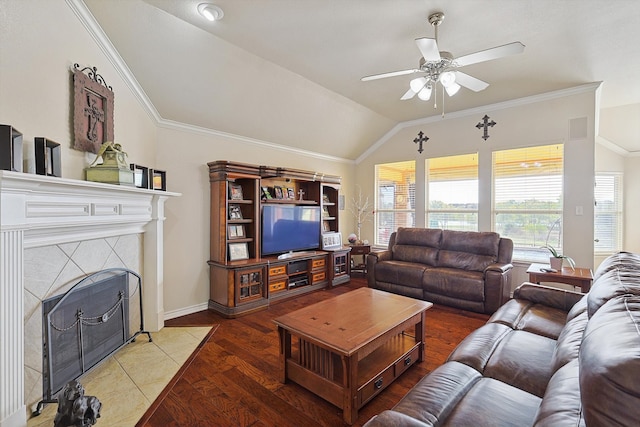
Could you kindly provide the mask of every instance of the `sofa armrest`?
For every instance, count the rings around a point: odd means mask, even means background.
[[[525,300],[555,308],[568,312],[585,294],[578,292],[560,289],[528,282],[524,282],[514,290],[514,298]]]
[[[368,286],[375,289],[375,266],[377,262],[379,262],[392,259],[392,252],[389,250],[385,250],[383,251],[377,251],[371,252],[367,255],[366,259],[367,269],[367,278]]]
[[[402,413],[391,410],[386,410],[370,419],[363,427],[374,427],[378,426],[383,427],[429,427],[434,425],[430,423],[428,424]]]
[[[510,263],[493,263],[486,268],[484,272],[485,288],[485,313],[492,314],[510,298],[512,271],[514,266]]]
[[[504,273],[513,268],[513,265],[510,263],[495,263],[490,265],[485,269],[485,273],[488,271],[497,271],[501,273]]]

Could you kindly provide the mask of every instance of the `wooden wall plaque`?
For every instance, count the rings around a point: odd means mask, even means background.
[[[79,69],[78,64],[74,64],[73,80],[74,84],[74,133],[75,139],[73,148],[82,151],[88,151],[97,154],[103,142],[114,141],[114,124],[113,120],[114,104],[114,95],[111,86],[107,86],[101,75],[97,73],[97,67]]]

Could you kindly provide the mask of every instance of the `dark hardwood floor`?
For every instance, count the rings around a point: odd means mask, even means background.
[[[271,321],[276,317],[311,304],[366,285],[364,278],[352,278],[350,283],[331,289],[316,292],[274,304],[265,310],[235,319],[226,319],[210,311],[202,312],[167,321],[166,326],[219,325],[209,340],[205,342],[177,376],[177,380],[167,388],[136,426],[142,427],[233,426],[344,426],[341,410],[294,383],[279,383],[279,346],[276,325]],[[448,355],[465,336],[486,322],[488,316],[440,306],[435,306],[427,312],[426,360],[412,367],[374,399],[360,410],[356,426],[360,426],[377,413],[390,408],[427,373],[443,363]]]

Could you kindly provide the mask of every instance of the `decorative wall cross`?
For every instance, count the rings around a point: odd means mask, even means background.
[[[429,140],[428,136],[427,138],[421,130],[418,134],[418,137],[413,140],[413,142],[419,144],[418,152],[421,153],[424,151],[423,148],[423,143],[427,142]]]
[[[488,127],[492,127],[497,124],[496,122],[492,120],[489,123],[489,117],[485,114],[484,118],[483,116],[483,121],[479,122],[475,127],[479,129],[484,128],[484,133],[482,137],[485,141],[489,138],[488,131]]]
[[[89,141],[94,142],[98,142],[98,133],[96,129],[98,122],[104,122],[105,117],[104,110],[98,105],[98,101],[103,101],[97,98],[93,93],[87,91],[87,105],[84,109],[84,115],[88,117],[88,122],[87,137]]]

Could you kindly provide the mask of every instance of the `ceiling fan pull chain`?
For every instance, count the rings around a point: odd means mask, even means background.
[[[444,112],[445,106],[445,89],[443,85],[442,88],[442,118],[444,118],[445,114],[445,110]]]

